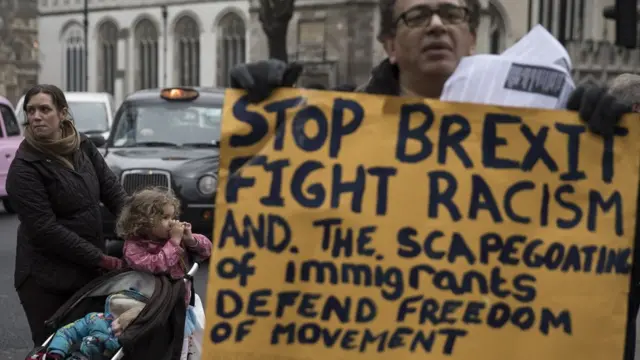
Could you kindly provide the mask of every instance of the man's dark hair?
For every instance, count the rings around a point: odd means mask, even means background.
[[[379,4],[380,22],[378,40],[381,41],[386,37],[394,34],[396,21],[394,10],[397,0],[380,0]],[[475,34],[479,25],[481,6],[479,0],[459,0],[466,5],[469,10],[469,27],[471,32]]]

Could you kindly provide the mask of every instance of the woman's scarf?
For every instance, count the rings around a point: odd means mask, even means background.
[[[30,125],[25,126],[25,139],[29,146],[30,146],[37,151],[47,156],[49,156],[60,162],[68,168],[73,169],[72,156],[80,147],[80,136],[75,127],[72,121],[68,119],[63,119],[60,125],[62,134],[60,139],[56,140],[48,139],[41,139],[36,137]]]

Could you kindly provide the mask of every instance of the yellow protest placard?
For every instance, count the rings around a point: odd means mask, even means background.
[[[267,102],[250,106],[241,91],[227,90],[225,99],[219,189],[217,197],[213,250],[207,296],[203,359],[425,359],[492,359],[598,360],[622,358],[635,224],[640,157],[640,121],[635,115],[625,119],[613,139],[605,140],[588,132],[576,115],[568,112],[443,103],[418,99],[283,89]]]

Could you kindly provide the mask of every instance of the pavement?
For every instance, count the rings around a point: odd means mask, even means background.
[[[32,347],[29,328],[21,306],[13,285],[13,277],[15,254],[15,242],[17,229],[19,222],[16,216],[7,214],[0,205],[0,308],[2,312],[0,323],[0,360],[23,360]],[[208,276],[208,265],[204,265],[196,275],[195,280],[196,291],[202,299],[203,303],[206,303],[206,284]]]

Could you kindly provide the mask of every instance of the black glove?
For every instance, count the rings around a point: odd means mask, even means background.
[[[230,72],[230,83],[232,88],[247,90],[248,100],[252,103],[257,103],[267,99],[274,90],[279,87],[292,87],[298,79],[302,71],[302,65],[295,63],[288,64],[282,61],[274,59],[270,60],[241,64],[233,68]]]
[[[613,95],[609,94],[606,87],[594,85],[581,85],[576,88],[569,98],[566,109],[579,112],[580,119],[586,122],[590,130],[595,133],[606,137],[613,135],[615,127],[619,122],[624,114],[632,112],[632,104],[616,99]]]

